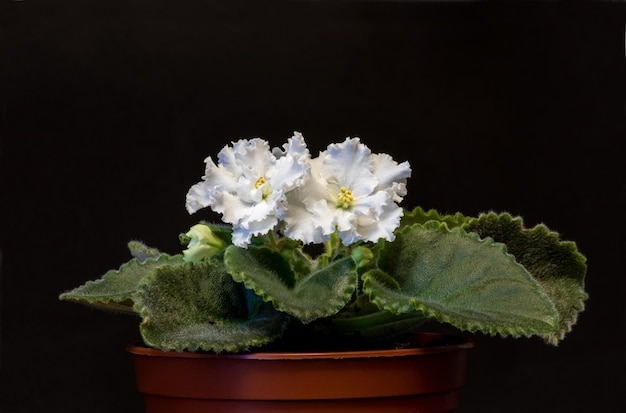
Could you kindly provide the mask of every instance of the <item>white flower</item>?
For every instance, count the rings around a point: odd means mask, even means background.
[[[301,161],[304,152],[308,152],[302,136],[296,133],[285,146],[285,151],[278,158],[272,154],[266,141],[258,138],[249,140],[243,139],[233,143],[232,147],[226,146],[218,153],[218,165],[209,157],[205,159],[206,171],[202,181],[192,186],[187,195],[186,206],[189,213],[194,213],[201,208],[209,207],[222,215],[222,220],[233,225],[232,241],[236,246],[246,247],[253,235],[262,235],[267,233],[278,224],[286,209],[285,194],[300,184],[305,171],[305,163]]]
[[[288,195],[289,207],[283,217],[286,223],[285,234],[289,237],[308,243],[318,243],[327,241],[335,229],[345,246],[361,240],[376,242],[380,237],[393,242],[395,238],[393,231],[398,227],[403,211],[396,203],[401,201],[406,192],[406,179],[412,174],[408,161],[398,165],[388,154],[374,154],[357,138],[348,138],[342,143],[329,145],[326,151],[320,153],[319,157],[311,160],[311,169],[307,172],[304,184],[299,188]]]
[[[283,144],[283,151],[279,148],[274,148],[272,151],[273,155],[278,159],[287,156],[291,156],[297,159],[298,163],[303,164],[306,168],[310,158],[310,154],[303,137],[301,133],[296,131],[293,136],[289,139],[287,143]]]

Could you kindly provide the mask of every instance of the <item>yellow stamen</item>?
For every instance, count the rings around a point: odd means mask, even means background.
[[[264,178],[265,177],[260,177],[257,181],[255,185],[255,188],[258,188],[263,185],[266,181]]]
[[[354,198],[351,190],[346,188],[347,187],[342,187],[341,186],[340,191],[337,195],[337,206],[339,206],[345,209],[349,208],[351,204],[354,200]]]

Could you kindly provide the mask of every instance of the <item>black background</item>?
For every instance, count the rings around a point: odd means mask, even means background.
[[[0,413],[140,413],[142,406],[125,346],[138,337],[137,319],[58,301],[57,294],[96,277],[127,259],[126,241],[138,238],[171,254],[180,251],[177,235],[207,214],[186,215],[184,194],[204,173],[203,159],[235,139],[260,136],[279,146],[296,130],[303,133],[313,153],[348,136],[358,136],[375,152],[388,152],[398,161],[409,160],[413,170],[404,204],[472,215],[491,209],[523,216],[528,226],[542,222],[576,243],[588,259],[588,305],[573,332],[556,349],[535,339],[507,339],[476,335],[467,386],[463,389],[461,412],[611,412],[625,409],[626,331],[624,252],[626,191],[623,154],[625,73],[624,56],[625,5],[617,2],[527,2],[523,3],[347,1],[219,1],[101,0],[1,1],[0,44],[2,261],[0,276]]]

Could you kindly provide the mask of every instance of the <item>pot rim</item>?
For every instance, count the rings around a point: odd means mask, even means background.
[[[263,360],[287,360],[310,359],[350,359],[384,357],[414,356],[418,355],[449,352],[459,349],[469,349],[474,347],[474,342],[472,338],[458,335],[429,332],[418,332],[415,342],[421,346],[397,349],[358,350],[315,352],[287,352],[283,351],[269,352],[221,353],[215,353],[200,351],[165,351],[150,347],[141,342],[135,342],[128,345],[126,349],[130,353],[135,355],[171,358],[215,358]],[[449,340],[444,344],[437,344],[436,342],[443,339]]]

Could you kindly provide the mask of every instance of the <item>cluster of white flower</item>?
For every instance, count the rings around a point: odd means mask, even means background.
[[[374,154],[357,138],[348,138],[342,143],[332,144],[316,158],[311,157],[302,134],[296,132],[283,147],[271,150],[267,141],[257,138],[243,139],[223,148],[218,155],[218,165],[209,157],[205,159],[206,171],[201,181],[190,188],[186,198],[186,208],[190,214],[207,207],[222,215],[222,220],[233,226],[232,240],[235,245],[246,248],[253,236],[264,235],[282,223],[284,235],[307,244],[327,242],[335,230],[345,246],[361,240],[376,242],[380,237],[393,242],[393,232],[398,226],[404,210],[397,205],[406,194],[406,179],[412,174],[408,161],[399,164],[386,154]]]

